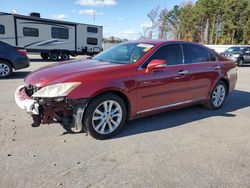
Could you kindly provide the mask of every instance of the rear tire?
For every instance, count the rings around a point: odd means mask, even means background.
[[[50,60],[54,61],[58,61],[59,59],[59,53],[55,52],[51,52],[50,55]]]
[[[10,63],[9,63],[5,61],[0,61],[0,78],[9,78],[13,73],[13,68]]]
[[[43,60],[48,60],[49,56],[49,53],[41,53],[41,56]]]
[[[218,81],[212,91],[210,95],[208,103],[207,102],[206,107],[213,110],[217,110],[221,108],[225,101],[227,93],[227,89],[228,89],[226,85],[223,81]]]
[[[117,95],[109,93],[110,94],[105,94],[98,97],[92,100],[87,107],[83,118],[83,123],[86,127],[91,136],[97,139],[107,139],[120,132],[125,123],[127,112],[126,106],[122,98]]]

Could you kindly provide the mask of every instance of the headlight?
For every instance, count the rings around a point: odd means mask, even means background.
[[[32,97],[42,97],[46,98],[59,97],[63,97],[67,95],[74,89],[82,83],[78,82],[69,82],[67,83],[63,83],[52,85],[47,86],[41,89],[32,95]]]
[[[239,54],[233,54],[232,57],[237,58],[241,55]]]

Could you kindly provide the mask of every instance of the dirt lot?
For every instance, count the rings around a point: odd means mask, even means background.
[[[25,187],[120,187],[250,187],[250,67],[243,67],[238,69],[239,77],[236,91],[228,97],[224,107],[218,111],[210,111],[200,106],[191,107],[129,122],[121,134],[110,140],[99,141],[83,134],[68,134],[59,124],[45,125],[35,128],[30,127],[31,118],[15,105],[14,98],[14,90],[23,83],[23,79],[30,71],[51,63],[41,61],[37,56],[32,56],[31,67],[15,73],[12,79],[0,80],[0,188]]]

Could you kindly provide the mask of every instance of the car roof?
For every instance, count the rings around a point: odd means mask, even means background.
[[[140,43],[144,43],[156,45],[159,45],[171,43],[185,43],[196,44],[201,45],[201,44],[193,42],[184,41],[180,40],[159,40],[155,39],[157,40],[149,39],[144,39],[146,40],[142,40],[128,41],[131,42]]]
[[[230,46],[232,47],[228,47],[231,48],[249,48],[250,46]]]

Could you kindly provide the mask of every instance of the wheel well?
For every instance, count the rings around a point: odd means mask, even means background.
[[[13,69],[14,67],[11,61],[8,60],[3,58],[0,58],[0,61],[4,61],[9,63],[12,67]]]
[[[226,79],[224,78],[223,77],[220,81],[224,82],[227,88],[227,96],[229,92],[229,86],[230,88],[229,83],[230,82]]]
[[[127,115],[126,119],[129,119],[131,115],[131,105],[129,101],[129,100],[126,95],[125,95],[121,92],[113,90],[111,91],[109,91],[101,93],[94,97],[97,97],[104,94],[111,93],[117,95],[122,98],[125,103],[127,111]]]

